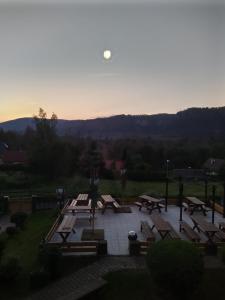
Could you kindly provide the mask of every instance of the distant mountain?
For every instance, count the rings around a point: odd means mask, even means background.
[[[165,138],[192,137],[218,137],[222,136],[225,137],[225,107],[221,107],[219,108],[192,108],[173,114],[141,115],[120,115],[104,118],[99,118],[87,120],[65,120],[59,119],[57,126],[58,133],[61,135],[69,134],[68,135],[83,137],[104,138],[121,138],[142,137]],[[32,118],[22,118],[14,120],[0,123],[0,129],[7,131],[14,131],[22,133],[29,127],[34,128],[34,123]]]

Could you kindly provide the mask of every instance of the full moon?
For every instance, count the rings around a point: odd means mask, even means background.
[[[110,50],[104,50],[103,55],[103,56],[105,60],[109,60],[111,58],[112,54]]]

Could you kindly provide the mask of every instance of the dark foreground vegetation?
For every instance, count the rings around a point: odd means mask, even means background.
[[[134,270],[132,271],[121,271],[109,274],[105,279],[109,282],[104,288],[94,295],[85,298],[85,300],[93,299],[106,300],[119,300],[126,299],[135,300],[139,299],[146,300],[160,300],[164,299],[171,300],[175,298],[171,296],[166,297],[166,295],[162,296],[159,290],[154,283],[151,277],[149,272],[139,271]],[[202,281],[199,286],[199,287],[194,290],[194,293],[187,299],[197,300],[201,299],[210,300],[212,299],[223,300],[225,291],[224,287],[225,277],[225,269],[206,269],[204,272]],[[185,297],[181,297],[180,299],[185,299]]]

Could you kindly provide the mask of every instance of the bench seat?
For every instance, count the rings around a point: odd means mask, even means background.
[[[172,226],[169,222],[167,222],[170,228],[170,230],[169,235],[171,239],[176,240],[180,240],[181,238],[179,235]]]
[[[97,205],[99,209],[103,209],[103,205],[101,201],[97,201]]]
[[[147,241],[155,241],[155,236],[151,228],[147,222],[148,221],[141,221],[141,231],[145,237]]]
[[[190,225],[189,225],[185,222],[184,221],[180,223],[180,231],[183,231],[188,238],[193,242],[200,242],[200,236],[192,229]]]
[[[215,238],[222,242],[225,242],[225,232],[221,230],[215,233]]]
[[[137,201],[138,202],[134,202],[135,205],[139,207],[139,209],[140,211],[142,207],[142,203]]]
[[[120,206],[118,202],[114,201],[113,204],[114,208],[120,208]]]

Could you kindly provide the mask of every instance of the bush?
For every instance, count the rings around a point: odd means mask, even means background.
[[[221,255],[222,261],[225,265],[225,248],[224,246],[221,250]]]
[[[15,223],[16,227],[18,227],[22,229],[23,227],[24,229],[24,225],[28,216],[27,215],[27,214],[23,212],[19,212],[14,214],[11,216],[11,222],[14,223]]]
[[[3,263],[0,267],[0,281],[6,283],[10,283],[16,280],[19,275],[21,271],[21,267],[17,258],[11,257],[12,258],[8,258],[7,261]]]
[[[11,237],[15,235],[18,231],[16,227],[12,226],[10,226],[6,228],[6,232],[9,237]]]
[[[37,270],[39,271],[35,271],[30,274],[30,287],[33,289],[37,289],[41,288],[45,286],[49,283],[50,279],[50,275],[47,271],[43,270]]]
[[[0,260],[1,260],[5,246],[5,244],[4,240],[1,240],[0,238]]]
[[[188,297],[188,295],[192,293],[199,284],[202,278],[204,265],[203,264],[203,259],[199,251],[195,246],[188,242],[179,240],[174,241],[172,240],[163,240],[154,244],[149,250],[147,256],[147,264],[150,270],[152,278],[156,284],[162,291],[175,297],[181,298]]]
[[[40,250],[39,259],[40,257],[40,261],[43,266],[45,271],[49,272],[50,274],[51,279],[53,279],[57,278],[61,275],[62,269],[62,253],[58,247],[49,246],[45,246]]]

